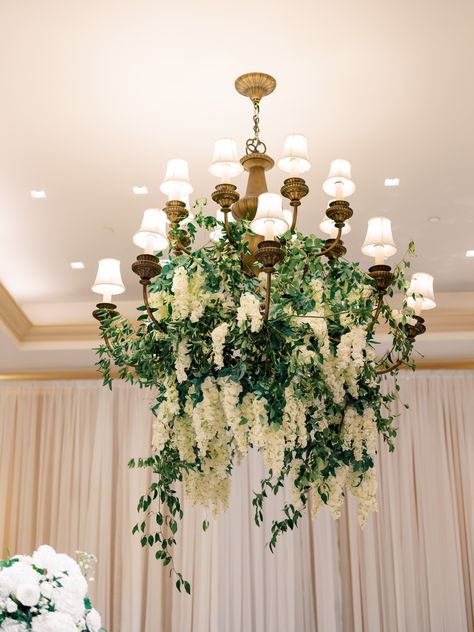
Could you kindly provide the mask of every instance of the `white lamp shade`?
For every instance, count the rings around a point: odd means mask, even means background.
[[[434,298],[433,283],[434,279],[430,274],[424,273],[414,273],[412,276],[410,285],[406,293],[407,299],[407,305],[412,308],[414,308],[416,303],[416,299],[422,299],[421,310],[428,310],[437,307]]]
[[[142,222],[139,231],[133,236],[133,242],[139,247],[144,249],[149,248],[156,252],[164,249],[168,247],[169,243],[167,236],[167,218],[166,213],[162,210],[152,208],[145,210]]]
[[[282,205],[282,199],[280,195],[273,193],[264,193],[258,196],[258,204],[256,216],[250,225],[251,229],[257,234],[265,236],[266,232],[266,224],[270,221],[273,225],[273,232],[277,235],[282,235],[290,228],[283,214]]]
[[[215,141],[212,162],[209,168],[210,173],[217,177],[225,180],[236,177],[243,172],[243,168],[237,156],[237,150],[235,142],[232,138],[222,138]]]
[[[291,134],[286,137],[282,156],[278,162],[278,167],[283,171],[295,176],[302,173],[306,172],[310,169],[311,165],[308,158],[308,142],[306,137],[300,134]]]
[[[324,217],[320,224],[321,231],[327,234],[332,238],[336,238],[338,233],[338,229],[336,228],[334,220],[327,217]],[[346,221],[341,234],[342,235],[346,235],[351,231],[351,227]]]
[[[355,185],[351,178],[351,164],[349,161],[342,159],[336,159],[331,162],[328,178],[323,185],[323,189],[325,193],[332,197],[338,198],[341,195],[346,198],[355,192]]]
[[[114,295],[123,293],[125,289],[120,272],[120,262],[118,259],[108,258],[99,260],[97,276],[91,290],[99,294],[108,295]]]
[[[383,247],[383,257],[387,258],[395,254],[397,250],[393,239],[390,219],[383,217],[376,217],[369,219],[367,232],[365,240],[361,250],[363,254],[371,257],[375,257],[380,252],[380,248]]]
[[[168,161],[165,177],[159,189],[165,194],[171,199],[179,200],[183,197],[192,193],[193,188],[190,182],[188,164],[185,160],[179,159],[172,159]]]

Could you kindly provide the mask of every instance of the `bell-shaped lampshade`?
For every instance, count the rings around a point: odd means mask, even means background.
[[[110,302],[111,296],[123,293],[125,289],[121,276],[120,269],[120,262],[118,259],[110,258],[106,258],[99,261],[97,275],[93,286],[92,287],[92,291],[104,295],[104,302]]]
[[[362,249],[362,253],[368,256],[376,258],[376,263],[383,263],[383,260],[395,254],[397,250],[393,239],[390,219],[383,217],[376,217],[369,219],[367,233]]]
[[[290,228],[283,214],[282,205],[282,199],[280,195],[273,193],[263,193],[258,196],[258,203],[256,215],[250,225],[251,229],[256,233],[264,236],[266,240],[273,240],[275,235],[282,235]]]
[[[215,141],[212,162],[209,168],[211,174],[219,178],[224,182],[229,182],[230,179],[239,175],[243,172],[243,168],[237,156],[237,150],[235,142],[232,138],[222,138]]]
[[[410,285],[406,293],[407,299],[407,305],[417,311],[432,309],[436,307],[436,303],[434,299],[433,283],[434,279],[430,274],[424,273],[415,273],[412,276]]]
[[[345,198],[351,195],[355,190],[355,185],[351,178],[351,164],[349,161],[342,159],[336,159],[331,162],[328,178],[323,185],[323,189],[326,194],[337,199]]]
[[[189,195],[194,190],[190,182],[188,164],[185,160],[179,159],[172,159],[168,161],[165,177],[160,187],[161,191],[168,196],[170,200],[179,200],[184,196]]]
[[[166,213],[162,210],[151,208],[145,210],[142,222],[139,231],[133,236],[133,242],[139,247],[144,249],[147,254],[154,254],[154,252],[160,251],[168,247],[169,243],[167,235],[167,218]]]
[[[215,242],[219,241],[226,232],[219,226],[215,226],[217,227],[210,232],[210,239]],[[216,214],[216,219],[224,224],[225,221],[225,214],[219,209],[217,209]],[[228,219],[229,223],[233,222],[235,221],[232,215],[232,213],[228,213]]]
[[[278,162],[278,166],[281,170],[290,174],[291,176],[296,177],[310,169],[311,165],[308,158],[308,142],[306,136],[299,134],[291,134],[286,137],[282,156]]]
[[[336,228],[334,220],[331,219],[325,216],[320,224],[320,228],[324,233],[328,234],[331,238],[335,239],[338,233],[338,229]],[[345,222],[341,235],[347,235],[351,230],[351,226],[346,222]]]

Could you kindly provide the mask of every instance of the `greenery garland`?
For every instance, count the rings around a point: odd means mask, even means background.
[[[323,260],[316,256],[325,243],[313,235],[285,234],[286,255],[274,278],[269,321],[264,324],[261,311],[265,290],[262,280],[242,274],[241,255],[248,252],[244,236],[249,231],[248,222],[240,221],[230,225],[236,247],[223,237],[218,242],[172,258],[151,285],[150,302],[160,330],[151,322],[142,305],[138,329],[120,316],[103,315],[102,332],[108,337],[113,351],[101,345],[98,364],[106,384],[111,385],[110,366],[112,359],[123,379],[152,390],[154,419],[153,455],[129,462],[131,467],[150,467],[157,476],[148,491],[137,505],[144,518],[132,530],[140,534],[142,546],[156,547],[156,556],[176,574],[176,586],[190,592],[190,585],[173,566],[171,550],[183,511],[175,483],[181,483],[186,495],[215,514],[227,507],[233,466],[253,447],[261,451],[269,474],[252,500],[257,526],[263,521],[263,501],[269,492],[276,493],[290,477],[294,500],[284,504],[281,520],[273,520],[269,545],[272,551],[280,534],[295,527],[309,504],[313,517],[324,503],[337,519],[346,488],[358,499],[360,524],[364,525],[369,511],[376,509],[374,462],[377,434],[381,434],[392,451],[396,430],[388,406],[399,390],[384,395],[377,369],[386,358],[376,362],[373,319],[380,299],[373,279],[356,264],[342,259]],[[404,359],[410,356],[413,341],[407,337],[404,325],[413,323],[411,310],[395,311],[384,303],[380,312],[393,337],[393,347]],[[209,230],[223,229],[215,218],[203,215],[204,200],[197,202],[196,219],[186,227],[194,242],[197,226]],[[404,261],[396,267],[390,292],[406,289],[405,271],[410,262]]]

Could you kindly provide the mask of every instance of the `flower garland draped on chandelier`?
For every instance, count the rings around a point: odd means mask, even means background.
[[[396,432],[388,406],[398,393],[381,394],[381,375],[413,363],[410,359],[415,337],[425,331],[421,310],[435,307],[432,276],[421,273],[413,275],[410,284],[405,279],[409,262],[404,260],[392,270],[384,261],[396,253],[390,220],[381,216],[370,219],[362,252],[376,260],[366,273],[357,262],[348,262],[342,236],[351,229],[347,221],[354,214],[347,199],[355,190],[349,161],[334,160],[322,189],[332,198],[320,227],[330,239],[301,234],[297,229],[298,210],[309,189],[302,175],[310,169],[306,138],[299,134],[288,135],[278,167],[288,174],[279,194],[268,192],[264,173],[275,165],[260,137],[259,111],[261,99],[275,89],[276,81],[264,73],[250,73],[236,79],[236,90],[254,102],[254,136],[246,142],[246,154],[239,162],[234,141],[228,138],[217,140],[210,172],[221,180],[210,197],[220,206],[216,218],[204,214],[205,199],[194,204],[195,218],[188,209],[192,189],[185,160],[169,160],[161,191],[170,198],[163,210],[147,209],[133,243],[146,251],[131,265],[143,288],[143,303],[136,327],[121,316],[110,298],[124,291],[118,259],[101,259],[93,291],[104,295],[93,314],[99,321],[104,344],[98,349],[98,365],[106,384],[111,385],[111,363],[115,364],[121,378],[151,390],[155,416],[152,455],[132,461],[130,466],[151,467],[157,476],[138,504],[144,518],[133,529],[140,534],[142,546],[156,547],[156,555],[177,574],[177,587],[191,588],[172,564],[171,552],[182,511],[176,483],[181,482],[186,496],[216,514],[228,506],[232,470],[252,447],[262,452],[268,474],[252,499],[257,526],[263,521],[263,502],[268,493],[277,493],[289,476],[293,492],[293,501],[284,503],[281,519],[272,522],[271,549],[281,533],[295,527],[308,504],[314,517],[324,503],[337,519],[346,489],[357,498],[361,525],[376,506],[376,484],[373,467],[378,432],[392,448]],[[385,321],[393,340],[391,350],[376,360],[373,331],[380,320]],[[249,173],[246,194],[241,198],[232,180],[245,169]],[[401,310],[394,310],[383,300],[397,290],[406,293]],[[198,227],[210,231],[211,243],[192,250]],[[169,260],[159,262],[165,248],[170,247]]]

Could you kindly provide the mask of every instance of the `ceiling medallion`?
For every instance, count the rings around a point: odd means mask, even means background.
[[[106,384],[111,385],[111,365],[117,366],[120,378],[151,390],[155,416],[152,453],[133,460],[130,466],[151,467],[156,479],[138,504],[143,517],[133,529],[140,534],[142,545],[156,548],[156,556],[173,570],[178,588],[191,589],[170,561],[182,507],[176,484],[181,483],[187,497],[216,513],[228,506],[232,469],[253,448],[261,451],[268,473],[252,500],[257,525],[264,519],[264,497],[286,485],[292,488],[292,500],[283,501],[282,519],[272,522],[270,548],[281,533],[296,526],[305,509],[315,515],[324,503],[337,519],[346,491],[357,497],[361,525],[376,507],[374,461],[378,433],[391,445],[396,433],[388,406],[398,392],[386,394],[380,389],[383,373],[396,373],[401,364],[412,365],[411,354],[415,338],[426,330],[420,311],[435,307],[432,276],[414,273],[409,284],[404,278],[410,261],[401,261],[393,270],[385,261],[397,252],[388,217],[370,218],[362,252],[376,260],[368,270],[345,259],[346,249],[341,237],[351,229],[347,221],[354,215],[347,198],[355,191],[348,160],[334,160],[322,188],[331,199],[320,227],[328,236],[327,240],[297,231],[299,208],[310,190],[302,176],[310,169],[307,141],[301,134],[288,135],[278,166],[287,175],[279,194],[267,191],[265,172],[275,165],[260,134],[260,102],[276,88],[275,79],[262,73],[250,73],[236,79],[236,89],[253,102],[253,135],[246,141],[244,157],[238,160],[235,142],[227,137],[216,141],[210,172],[220,180],[211,196],[219,208],[217,218],[203,214],[205,200],[197,200],[190,215],[189,197],[193,190],[185,160],[169,160],[160,190],[169,198],[163,209],[147,209],[133,241],[144,251],[131,266],[142,284],[143,300],[135,326],[120,315],[111,297],[124,291],[118,259],[101,259],[93,290],[104,296],[94,312],[104,343],[99,349],[98,364]],[[377,360],[374,345],[375,326],[384,320],[393,339],[391,348]],[[406,293],[399,310],[392,309],[384,299],[396,291]],[[210,231],[211,243],[193,249],[197,229]],[[242,198],[231,180],[247,171],[247,188]],[[160,263],[163,251],[169,247],[169,260]]]

